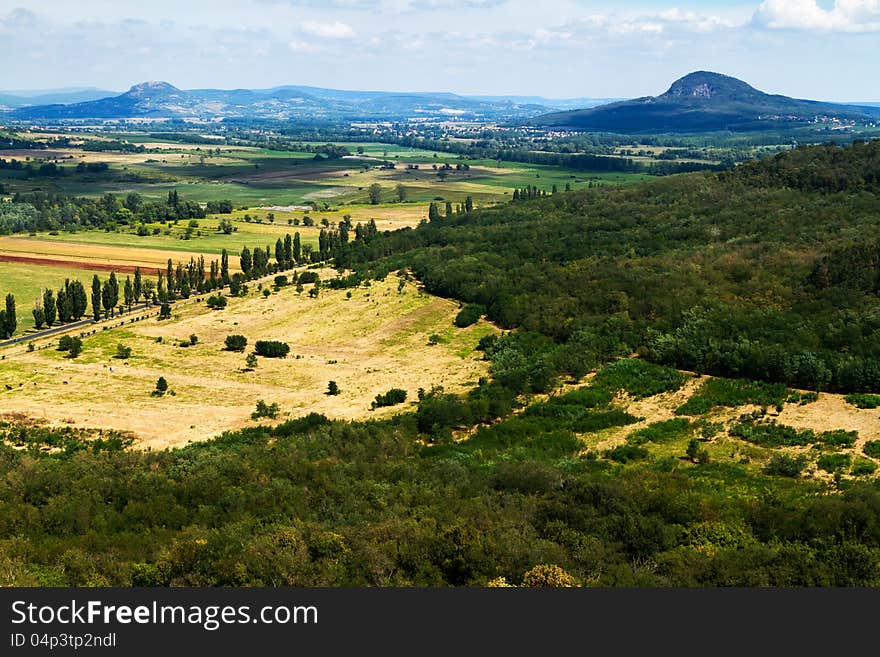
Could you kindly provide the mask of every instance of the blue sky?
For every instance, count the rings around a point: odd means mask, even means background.
[[[675,79],[693,70],[714,70],[739,77],[766,91],[808,98],[848,101],[880,101],[880,0],[742,0],[607,2],[576,0],[154,0],[145,3],[120,0],[40,0],[0,0],[0,88],[25,89],[91,86],[121,90],[143,80],[165,80],[182,88],[270,87],[287,83],[341,88],[457,92],[471,94],[515,94],[560,97],[627,97],[660,93]]]

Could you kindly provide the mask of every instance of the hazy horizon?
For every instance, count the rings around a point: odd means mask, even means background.
[[[880,79],[873,64],[880,47],[880,2],[876,0],[767,0],[763,1],[713,0],[706,2],[659,0],[619,3],[584,0],[546,0],[538,5],[524,0],[257,0],[176,3],[160,0],[145,5],[107,0],[86,0],[75,4],[46,0],[36,10],[22,6],[21,0],[0,0],[0,35],[6,44],[0,59],[6,65],[3,86],[16,90],[53,90],[72,87],[123,91],[146,80],[164,80],[181,89],[267,88],[294,85],[353,90],[456,93],[473,96],[540,96],[548,98],[629,98],[663,93],[671,82],[694,70],[709,70],[736,77],[768,93],[839,102],[872,102],[880,100]]]

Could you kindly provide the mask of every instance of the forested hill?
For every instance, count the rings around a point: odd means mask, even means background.
[[[646,97],[604,105],[594,108],[552,113],[533,120],[533,125],[591,131],[634,133],[728,131],[735,132],[773,130],[798,126],[831,127],[851,122],[862,124],[875,122],[880,113],[874,108],[820,102],[764,93],[735,78],[706,71],[696,71],[674,82],[667,92],[657,96]]]
[[[600,189],[563,193],[438,219],[417,229],[388,234],[366,244],[358,243],[341,255],[340,262],[374,272],[408,265],[433,293],[484,305],[490,318],[505,327],[544,333],[561,344],[576,345],[554,356],[553,368],[564,371],[635,349],[651,360],[697,371],[783,382],[804,388],[846,391],[880,391],[880,284],[877,233],[880,222],[880,197],[877,186],[879,141],[843,148],[828,146],[802,148],[728,173],[677,176],[620,189]]]

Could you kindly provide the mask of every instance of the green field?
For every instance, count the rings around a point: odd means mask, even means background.
[[[69,267],[35,265],[19,263],[0,262],[0,295],[4,297],[11,292],[15,297],[18,325],[17,336],[33,328],[32,310],[35,302],[41,295],[45,288],[56,290],[63,285],[65,279],[80,279],[88,288],[93,274],[98,274],[103,280],[108,276],[108,272]]]
[[[466,160],[451,154],[371,142],[342,144],[355,154],[358,147],[364,147],[363,158],[354,157],[330,160],[315,160],[314,154],[300,151],[275,151],[262,148],[219,146],[221,155],[208,154],[209,147],[158,141],[146,135],[119,135],[131,142],[161,145],[147,153],[133,154],[84,152],[76,149],[62,149],[58,161],[72,171],[72,164],[79,161],[108,162],[110,171],[99,174],[71,174],[60,177],[33,177],[25,180],[19,171],[0,170],[0,177],[9,191],[51,191],[88,196],[136,192],[151,200],[164,199],[171,189],[177,189],[184,198],[199,202],[228,198],[241,208],[268,205],[298,205],[310,202],[332,205],[367,203],[369,186],[377,182],[383,189],[382,202],[396,201],[398,184],[406,189],[407,200],[425,202],[437,199],[461,202],[468,196],[482,203],[500,202],[510,199],[513,189],[531,185],[550,191],[553,185],[562,190],[568,184],[575,189],[601,184],[623,184],[647,179],[646,174],[594,173],[560,167],[485,160]],[[445,164],[453,167],[443,180],[434,168]],[[378,165],[385,159],[395,164],[395,169],[385,169]],[[470,171],[455,171],[457,164],[468,164]],[[34,160],[40,155],[32,151],[28,153]]]

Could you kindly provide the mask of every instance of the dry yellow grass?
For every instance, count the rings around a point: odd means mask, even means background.
[[[370,411],[372,398],[394,387],[406,389],[410,400],[416,399],[418,389],[440,384],[450,391],[464,391],[486,374],[487,365],[474,350],[480,337],[496,329],[482,322],[465,330],[452,327],[456,303],[424,294],[410,283],[398,294],[398,279],[392,275],[388,280],[354,290],[349,300],[345,291],[322,290],[315,300],[288,287],[266,299],[254,293],[246,299],[233,299],[226,310],[213,312],[198,303],[179,307],[179,317],[162,323],[153,320],[87,336],[83,353],[75,362],[52,350],[9,353],[0,374],[0,404],[6,412],[17,412],[54,423],[130,431],[138,436],[137,447],[159,449],[209,438],[226,430],[255,425],[249,417],[259,399],[280,404],[283,419],[318,411],[334,418],[360,419],[394,414],[407,406]],[[245,354],[223,351],[224,337],[235,333],[247,336],[250,348],[257,339],[277,339],[289,343],[292,353],[285,359],[260,359],[255,372],[244,371]],[[164,376],[175,394],[159,398],[149,396],[159,376]],[[133,356],[126,364],[112,357],[120,341],[133,348]],[[342,393],[334,397],[325,394],[329,380],[337,381]],[[199,344],[184,349],[177,345],[195,333]],[[429,347],[427,337],[436,332],[444,337],[442,344]]]

